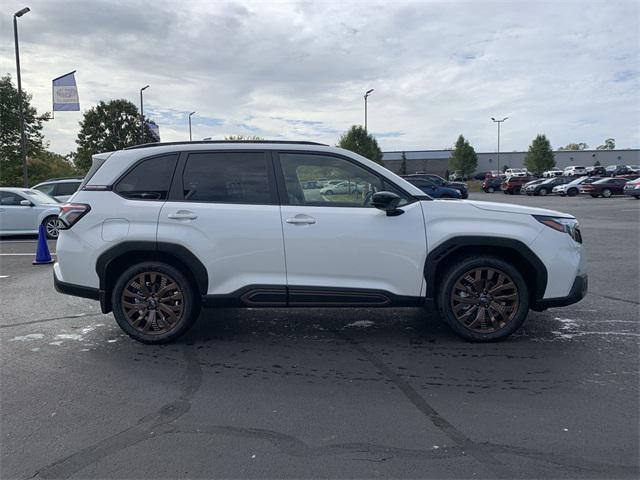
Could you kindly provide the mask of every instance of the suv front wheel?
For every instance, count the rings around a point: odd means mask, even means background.
[[[466,258],[449,268],[443,276],[437,300],[438,310],[448,325],[461,337],[470,341],[494,341],[506,338],[523,324],[528,312],[529,296],[527,285],[519,271],[506,261],[496,257],[482,256],[473,258]]]
[[[145,262],[134,265],[122,273],[118,279],[112,293],[112,301],[114,316],[120,327],[132,338],[143,343],[153,344],[168,343],[183,335],[194,323],[199,313],[199,303],[192,285],[180,271],[171,265],[159,262]]]

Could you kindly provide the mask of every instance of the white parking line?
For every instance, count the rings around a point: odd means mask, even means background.
[[[0,275],[0,279],[4,278],[8,278],[10,276],[6,275]]]
[[[32,253],[0,253],[0,256],[33,256],[36,254]],[[52,255],[56,255],[56,253],[54,252],[49,253]]]

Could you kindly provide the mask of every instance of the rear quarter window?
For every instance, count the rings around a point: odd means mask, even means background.
[[[167,198],[178,156],[177,154],[171,154],[145,159],[134,165],[115,185],[114,191],[121,196],[128,199],[141,200],[166,200]]]

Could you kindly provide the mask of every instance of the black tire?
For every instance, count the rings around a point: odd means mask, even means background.
[[[590,194],[592,198],[598,198],[599,195],[597,194]]]
[[[522,275],[513,265],[497,257],[489,256],[464,258],[447,269],[439,281],[441,288],[437,294],[437,305],[441,316],[457,335],[468,341],[479,342],[499,341],[506,338],[521,327],[527,316],[529,308],[529,291]],[[477,313],[472,323],[477,322],[480,310],[484,309],[484,317],[491,311],[490,320],[480,319],[481,326],[492,322],[491,328],[472,329],[456,316],[453,304],[459,296],[454,296],[455,289],[459,282],[467,282],[469,277],[479,283],[484,280],[466,276],[469,272],[485,269],[486,277],[483,286],[479,288],[485,291],[481,296],[496,288],[501,273],[504,285],[510,285],[501,292],[507,292],[512,299],[504,302],[510,305],[497,304],[501,309],[510,308],[511,312],[507,321],[501,322],[496,319],[497,324],[491,320],[496,318],[492,305],[497,302],[490,296],[479,299],[475,302],[489,301],[488,306],[483,307],[480,303],[464,302],[455,307],[459,314],[463,312],[471,313],[470,318],[474,317],[474,306]],[[468,292],[468,300],[475,300]],[[463,306],[469,303],[468,311]],[[457,310],[461,304],[463,309]]]
[[[59,233],[59,222],[57,214],[47,217],[43,220],[42,224],[45,228],[46,235],[47,239],[54,240],[58,239]]]
[[[494,187],[488,187],[486,191],[489,193],[494,193],[495,191]]]
[[[325,193],[325,195],[332,195],[333,193],[333,191],[331,190],[327,190]]]
[[[634,195],[634,198],[638,200],[639,198],[640,200],[640,196],[638,195]]]
[[[142,343],[151,344],[160,344],[172,342],[188,331],[198,317],[200,310],[200,301],[194,286],[181,271],[170,265],[160,262],[142,262],[131,267],[123,272],[118,278],[112,293],[113,314],[119,326],[132,338]],[[144,289],[151,294],[164,292],[164,301],[158,300],[156,295],[151,298],[157,306],[155,314],[151,314],[151,309],[145,309],[149,304],[138,297],[147,297],[140,288],[137,293],[132,293],[137,288],[132,285],[141,276],[145,283]],[[167,321],[167,309],[173,311],[176,318],[175,322]],[[125,303],[146,306],[140,309],[129,308],[127,313]],[[133,302],[125,302],[123,296],[133,299]],[[166,289],[175,283],[175,288]],[[168,280],[163,286],[162,279]],[[165,301],[174,300],[172,304]],[[180,294],[179,300],[174,298]]]
[[[521,187],[515,187],[513,190],[513,194],[519,195],[520,193],[521,195]]]
[[[508,195],[512,194],[512,192],[508,190],[504,190],[503,193],[506,194],[510,194]]]
[[[538,195],[542,196],[546,196],[548,194],[548,190],[545,188],[541,188],[538,193]]]
[[[571,188],[567,191],[567,195],[571,197],[578,195],[579,192],[577,188]]]
[[[610,198],[612,195],[612,191],[610,189],[606,188],[602,190],[602,196],[605,198]]]

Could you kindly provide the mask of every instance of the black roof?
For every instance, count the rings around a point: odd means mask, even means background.
[[[128,150],[153,147],[161,146],[165,146],[199,144],[224,144],[228,143],[237,144],[288,144],[309,145],[328,146],[325,144],[308,141],[297,141],[275,140],[203,140],[199,141],[189,141],[167,142],[161,142],[141,144],[124,148],[124,150]]]

